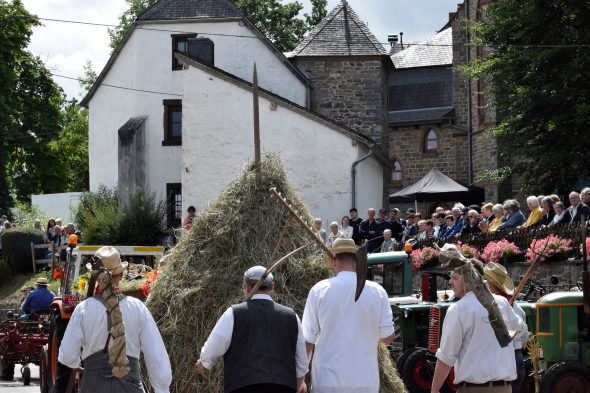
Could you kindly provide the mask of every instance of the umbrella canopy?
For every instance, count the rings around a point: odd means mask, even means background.
[[[389,196],[390,202],[408,202],[412,201],[423,202],[474,199],[483,200],[483,189],[473,186],[468,188],[458,183],[442,173],[437,169],[431,169],[424,177],[415,183]]]

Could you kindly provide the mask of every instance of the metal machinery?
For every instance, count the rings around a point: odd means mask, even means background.
[[[92,256],[102,246],[84,245],[77,246],[73,244],[67,250],[67,256],[61,280],[61,287],[51,306],[49,316],[49,338],[47,344],[42,349],[39,355],[41,393],[48,393],[55,384],[57,375],[57,359],[61,342],[70,318],[76,306],[80,302],[80,297],[75,288],[80,274],[80,270],[84,257]],[[116,246],[122,256],[134,256],[161,257],[164,251],[164,247],[128,246]]]

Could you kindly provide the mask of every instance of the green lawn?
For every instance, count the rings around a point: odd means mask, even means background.
[[[35,282],[38,277],[44,277],[48,279],[49,283],[48,288],[55,293],[59,288],[60,284],[60,280],[50,280],[49,273],[40,273],[36,274],[29,273],[31,274],[15,274],[13,276],[0,286],[0,308],[11,308],[18,307],[20,298],[20,289],[24,286],[28,286],[35,287]],[[0,314],[0,320],[3,318]]]

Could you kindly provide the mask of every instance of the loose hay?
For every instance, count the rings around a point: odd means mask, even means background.
[[[288,220],[289,215],[270,195],[268,189],[276,187],[296,210],[311,224],[311,217],[307,209],[288,184],[287,177],[277,156],[268,155],[261,161],[261,174],[258,184],[252,161],[247,165],[243,173],[236,179],[203,211],[194,218],[192,228],[166,258],[160,264],[161,271],[157,281],[153,284],[147,305],[157,322],[171,360],[174,377],[171,388],[171,392],[180,392],[193,372],[201,348],[217,320],[230,305],[244,301],[241,287],[244,270],[254,265],[269,266],[285,254],[309,242],[309,236],[292,219]],[[274,272],[276,286],[275,301],[293,308],[301,317],[309,290],[317,281],[331,276],[331,270],[323,263],[320,248],[313,245],[296,254]],[[223,393],[223,362],[218,362],[212,370],[192,386],[191,392]],[[286,224],[287,229],[275,255],[273,255],[279,235]],[[382,393],[398,392],[393,390],[386,390]]]

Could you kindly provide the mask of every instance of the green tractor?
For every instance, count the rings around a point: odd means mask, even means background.
[[[539,355],[539,367],[541,378],[540,392],[545,393],[590,393],[590,325],[587,317],[584,312],[584,300],[583,291],[576,292],[557,292],[546,295],[537,302],[537,324],[536,335],[540,346]]]

